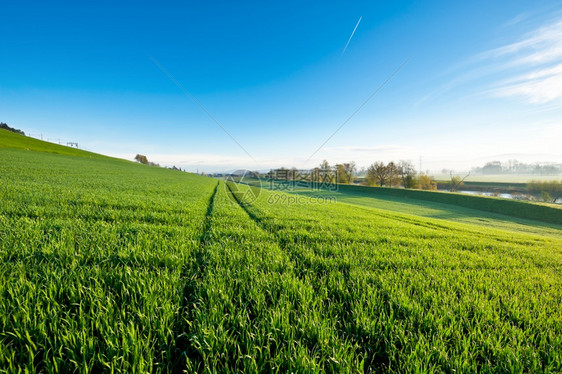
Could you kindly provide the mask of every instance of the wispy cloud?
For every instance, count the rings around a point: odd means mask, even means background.
[[[450,77],[447,81],[419,99],[414,105],[419,106],[427,101],[441,97],[453,91],[460,93],[463,97],[512,98],[533,106],[534,110],[544,110],[559,109],[562,105],[562,13],[557,13],[550,21],[526,33],[521,35],[512,42],[477,54],[444,71],[439,78]],[[515,24],[529,19],[530,15],[522,14],[509,21],[508,24]],[[461,88],[473,86],[468,92]]]
[[[483,53],[480,57],[485,61],[493,63],[501,62],[502,66],[511,77],[495,83],[489,92],[495,97],[518,97],[531,104],[542,104],[562,100],[562,41],[562,20],[560,19],[555,22],[537,29],[523,36],[520,40]]]
[[[525,35],[521,40],[483,53],[483,56],[497,57],[513,55],[517,53],[522,53],[522,55],[515,55],[515,63],[547,62],[562,56],[562,19],[558,21],[539,28]]]
[[[525,12],[517,15],[502,25],[504,27],[510,27],[518,24],[525,20],[530,16],[529,12]]]
[[[495,89],[490,92],[496,96],[502,97],[517,96],[522,97],[532,104],[542,104],[562,99],[562,63],[553,67],[540,69],[534,71],[517,77],[510,80],[510,83],[506,83]]]

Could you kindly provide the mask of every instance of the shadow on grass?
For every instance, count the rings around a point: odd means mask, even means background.
[[[503,229],[525,233],[548,234],[561,237],[562,225],[515,217],[507,215],[463,207],[451,204],[395,196],[375,195],[371,193],[365,193],[344,191],[315,190],[307,188],[297,188],[293,190],[284,192],[312,197],[334,198],[339,202],[371,208],[381,209],[393,212],[413,215],[422,217],[446,220],[456,222],[473,224],[492,228]]]

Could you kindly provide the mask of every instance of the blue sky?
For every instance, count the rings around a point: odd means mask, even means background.
[[[138,152],[163,165],[175,165],[193,171],[215,171],[241,168],[260,169],[284,166],[313,167],[325,158],[332,163],[355,160],[360,167],[378,161],[409,159],[418,164],[421,155],[424,170],[465,169],[491,160],[562,161],[562,3],[550,1],[483,1],[461,2],[442,1],[274,2],[120,2],[20,2],[0,4],[0,121],[45,139],[78,142],[84,149],[130,159]],[[312,153],[382,85],[407,60],[406,64],[311,159]],[[223,126],[227,134],[153,62],[153,58]]]

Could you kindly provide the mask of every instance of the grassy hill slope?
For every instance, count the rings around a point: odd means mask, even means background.
[[[320,201],[334,199],[341,203],[345,203],[365,207],[412,215],[419,217],[442,219],[443,221],[464,223],[524,233],[536,233],[542,235],[551,235],[562,237],[562,223],[559,224],[521,218],[475,209],[434,201],[421,200],[398,196],[371,194],[366,194],[343,190],[334,191],[320,190],[305,188],[296,188],[292,193]]]
[[[410,209],[412,214],[417,214],[430,217],[438,215],[432,215],[431,210],[436,209],[443,212],[442,218],[455,220],[463,215],[472,216],[494,217],[505,220],[507,219],[533,225],[553,224],[557,228],[562,227],[562,206],[553,204],[547,204],[513,200],[484,196],[469,195],[457,193],[401,189],[397,188],[373,187],[350,185],[338,185],[336,191],[324,189],[312,188],[305,182],[294,188],[290,188],[294,193],[322,197],[334,197],[344,202],[353,202],[359,205],[382,207],[386,205],[389,210],[404,211],[398,208],[401,204],[404,209]],[[281,188],[285,181],[277,181],[272,184],[255,181],[256,185],[262,185],[266,188]],[[387,202],[394,202],[399,203],[394,206]],[[491,213],[487,214],[477,213],[477,211]]]
[[[182,300],[182,292],[186,278],[182,271],[194,249],[199,246],[209,199],[217,182],[190,174],[142,165],[116,159],[76,156],[0,148],[0,371],[12,372],[27,368],[31,372],[98,372],[116,370],[120,372],[141,372],[164,371],[173,364],[167,358],[176,345],[173,329]]]
[[[26,150],[30,151],[51,153],[63,155],[75,156],[99,159],[108,159],[109,157],[95,153],[56,144],[17,134],[4,129],[0,129],[0,149],[5,148]]]
[[[562,368],[562,311],[559,307],[562,290],[562,239],[552,236],[519,233],[337,203],[319,204],[313,200],[291,203],[290,196],[262,190],[255,201],[245,190],[206,177],[113,159],[0,148],[0,371],[61,372],[374,372],[560,372]]]

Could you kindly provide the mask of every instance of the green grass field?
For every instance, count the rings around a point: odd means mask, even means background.
[[[489,216],[490,224],[483,225],[464,211],[431,205],[414,210],[388,199],[371,206],[338,202],[321,204],[313,199],[290,200],[291,196],[261,189],[257,200],[249,199],[248,188],[203,177],[89,154],[66,154],[38,144],[32,151],[27,138],[0,135],[0,372],[386,372],[501,373],[505,372],[562,372],[562,239],[558,225]]]
[[[35,151],[80,157],[106,160],[111,158],[102,155],[73,148],[39,140],[34,138],[22,136],[18,134],[2,129],[0,129],[0,150],[5,149],[17,149],[29,151]]]
[[[562,222],[559,224],[515,217],[503,214],[490,212],[485,210],[475,209],[441,202],[416,199],[398,195],[389,195],[373,193],[364,193],[360,191],[350,190],[344,188],[334,191],[298,187],[291,190],[291,193],[300,195],[312,199],[325,200],[334,199],[338,202],[388,211],[412,215],[420,217],[434,218],[452,222],[466,223],[522,233],[534,233],[542,235],[549,235],[562,238]],[[270,185],[266,182],[262,186],[269,189]],[[560,206],[548,206],[554,209],[560,209]]]

